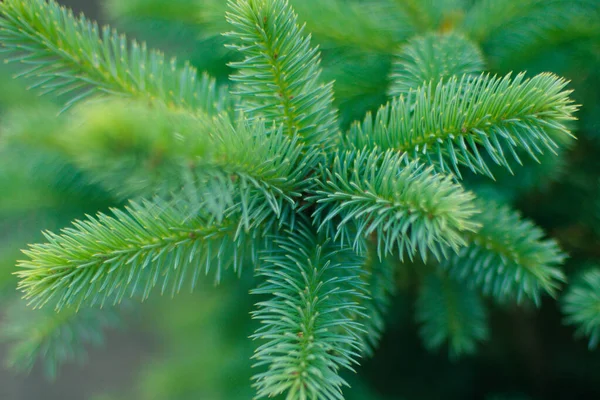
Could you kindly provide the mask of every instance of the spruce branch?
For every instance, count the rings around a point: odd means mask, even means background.
[[[442,34],[438,33],[430,33],[423,36],[415,37],[401,47],[394,60],[391,76],[392,85],[389,90],[389,95],[393,97],[408,94],[411,90],[415,90],[419,87],[431,83],[436,84],[453,76],[473,75],[481,73],[484,69],[483,55],[477,45],[462,35],[455,33]]]
[[[477,292],[440,274],[429,274],[422,284],[418,297],[416,307],[416,320],[421,324],[420,335],[426,347],[431,350],[436,350],[447,342],[450,357],[456,357],[475,352],[477,343],[486,340],[488,336],[488,327],[485,307]]]
[[[441,171],[460,173],[459,166],[466,166],[474,172],[491,176],[491,172],[481,152],[486,151],[493,162],[510,170],[509,155],[517,162],[521,162],[516,150],[522,150],[535,159],[546,151],[554,151],[564,136],[571,136],[570,131],[565,124],[572,119],[577,108],[569,97],[570,91],[564,90],[567,82],[550,73],[543,73],[528,79],[522,73],[512,78],[510,74],[502,78],[483,75],[476,77],[451,78],[448,82],[426,85],[407,95],[395,99],[380,109],[375,118],[369,113],[363,123],[356,123],[350,130],[346,139],[358,149],[376,146],[384,150],[391,149],[408,154],[409,159],[417,159],[434,166]]]
[[[86,349],[89,345],[98,346],[102,344],[104,339],[103,331],[117,327],[121,324],[121,316],[115,308],[87,308],[78,310],[73,307],[67,308],[57,314],[53,309],[31,310],[20,301],[10,305],[0,333],[0,340],[11,345],[7,358],[7,362],[10,367],[20,371],[29,372],[38,362],[42,363],[46,376],[51,379],[55,379],[60,366],[68,362],[83,361],[86,356]]]
[[[589,349],[595,349],[600,341],[600,293],[598,289],[600,286],[600,269],[593,267],[584,272],[571,284],[562,300],[562,308],[563,312],[566,316],[565,322],[570,325],[577,326],[577,334],[589,336]]]
[[[74,222],[73,227],[64,229],[61,234],[45,233],[48,243],[32,245],[24,252],[28,259],[21,261],[16,275],[20,278],[19,289],[23,291],[30,304],[39,308],[51,301],[55,303],[57,310],[70,306],[75,306],[103,304],[108,301],[116,303],[127,295],[132,296],[140,289],[146,299],[154,287],[160,285],[162,294],[168,291],[174,294],[187,285],[194,288],[200,275],[215,270],[215,281],[219,280],[223,270],[231,265],[239,273],[245,252],[248,248],[246,240],[249,235],[239,228],[239,218],[211,215],[193,198],[181,198],[176,201],[165,201],[157,199],[152,202],[132,203],[124,210],[113,209],[114,216],[100,214],[95,218]]]
[[[405,157],[392,150],[381,153],[377,150],[369,151],[348,151],[335,153],[331,169],[323,168],[324,181],[318,183],[318,188],[311,199],[316,205],[314,216],[322,231],[326,231],[337,240],[351,245],[359,252],[363,237],[372,235],[376,237],[379,257],[396,252],[401,259],[407,254],[411,258],[418,253],[426,260],[428,250],[438,258],[446,254],[446,248],[458,249],[464,242],[461,232],[477,230],[477,224],[470,220],[477,211],[472,204],[473,195],[465,191],[449,177],[432,173],[432,169],[415,162],[407,163]]]
[[[321,73],[318,49],[310,47],[310,36],[304,36],[304,27],[299,26],[296,15],[286,0],[238,0],[228,2],[230,10],[227,14],[227,19],[235,30],[227,35],[237,43],[232,46],[243,54],[245,60],[230,65],[238,71],[230,79],[237,84],[233,92],[242,98],[239,107],[249,119],[263,117],[270,121],[282,124],[289,135],[300,134],[309,145],[332,146],[337,138],[337,113],[333,106],[333,95],[332,84],[320,84],[319,77]]]
[[[258,398],[271,397],[285,393],[287,399],[343,399],[341,387],[348,384],[339,375],[341,369],[352,369],[361,350],[362,325],[356,320],[364,312],[357,300],[366,298],[361,268],[365,260],[350,249],[337,245],[313,232],[314,228],[304,222],[299,222],[293,230],[275,239],[276,246],[263,255],[264,265],[257,273],[266,280],[253,293],[270,297],[258,303],[258,309],[252,315],[263,324],[254,335],[254,339],[267,340],[255,351],[256,367],[267,367],[266,371],[259,373],[255,376]]]
[[[52,111],[41,116],[44,126],[52,127],[47,133],[33,128],[28,118],[12,118],[6,133],[12,140],[33,148],[51,148],[85,172],[90,180],[97,182],[123,200],[158,195],[165,197],[180,189],[192,176],[207,201],[211,199],[229,206],[235,201],[248,205],[266,201],[272,212],[280,216],[285,205],[294,206],[301,193],[308,185],[307,175],[316,165],[316,152],[303,149],[298,137],[289,137],[280,129],[271,129],[269,136],[264,121],[247,122],[241,117],[232,123],[226,116],[210,117],[176,112],[160,106],[151,107],[144,103],[119,99],[85,102],[58,120]]]
[[[205,75],[199,78],[196,70],[188,64],[180,68],[175,59],[167,60],[162,53],[148,49],[144,43],[128,42],[126,37],[107,27],[100,29],[97,24],[89,21],[84,17],[75,17],[71,11],[61,6],[53,0],[5,0],[0,5],[0,41],[11,62],[20,62],[27,66],[16,76],[30,78],[34,81],[31,88],[38,88],[42,94],[54,93],[59,96],[67,96],[65,109],[81,100],[98,93],[103,94],[123,95],[161,103],[170,107],[196,112],[216,113],[228,109],[230,101],[222,88],[218,88],[214,80]]]
[[[478,287],[485,293],[500,301],[515,299],[519,302],[530,298],[538,307],[541,303],[541,295],[545,293],[555,296],[560,286],[565,280],[564,274],[559,267],[565,259],[565,255],[554,240],[545,238],[544,232],[530,221],[522,218],[519,213],[505,206],[501,206],[489,201],[478,200],[475,205],[483,212],[474,216],[473,220],[481,224],[481,229],[474,233],[465,232],[465,238],[469,245],[459,249],[457,253],[450,255],[440,263],[453,277],[465,283]]]

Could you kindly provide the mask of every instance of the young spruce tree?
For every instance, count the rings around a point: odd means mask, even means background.
[[[109,8],[116,16],[147,15],[203,28],[198,64],[219,76],[219,83],[208,74],[78,15],[50,0],[3,0],[0,4],[0,42],[7,61],[16,63],[17,76],[28,81],[31,89],[56,99],[36,106],[35,112],[8,112],[3,119],[2,145],[49,158],[56,169],[46,171],[43,186],[69,188],[63,195],[72,208],[81,202],[86,212],[116,206],[80,220],[57,233],[44,232],[45,242],[28,246],[17,268],[18,287],[34,312],[17,302],[8,314],[4,336],[13,342],[9,360],[15,367],[29,369],[41,358],[51,376],[62,363],[83,354],[86,343],[101,341],[103,330],[120,322],[120,309],[158,293],[172,295],[221,280],[233,292],[230,275],[238,275],[243,290],[253,281],[255,332],[250,336],[254,347],[252,388],[257,398],[340,399],[353,396],[347,375],[377,350],[394,293],[408,281],[416,286],[415,317],[424,346],[432,351],[444,347],[452,359],[474,352],[490,335],[487,313],[491,303],[541,306],[544,296],[556,297],[568,281],[562,267],[568,255],[543,230],[507,202],[506,175],[515,174],[510,187],[532,187],[553,179],[571,145],[576,111],[567,81],[551,73],[495,73],[525,55],[564,40],[599,37],[600,5],[592,0],[369,1],[311,0],[110,1]],[[600,341],[600,269],[591,265],[568,289],[561,303],[568,322],[590,338],[590,348]],[[312,32],[330,57],[324,68]],[[227,59],[231,71],[227,85],[222,83],[226,68],[214,66]],[[231,316],[246,308],[222,303]],[[352,123],[358,110],[367,114]],[[36,167],[21,159],[23,169]]]

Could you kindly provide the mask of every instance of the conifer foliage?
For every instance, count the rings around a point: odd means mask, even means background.
[[[198,22],[213,27],[229,23],[224,36],[234,54],[228,86],[191,67],[74,13],[51,0],[3,0],[0,4],[0,46],[8,62],[19,63],[18,77],[61,104],[52,132],[42,136],[34,129],[17,129],[5,137],[57,153],[117,201],[130,203],[77,221],[57,233],[45,232],[45,242],[29,246],[17,268],[18,286],[30,305],[46,313],[27,324],[15,324],[9,338],[38,335],[22,342],[16,360],[29,369],[38,357],[48,357],[53,374],[69,345],[78,350],[119,317],[114,308],[125,298],[146,299],[156,291],[173,295],[208,279],[218,282],[227,274],[253,273],[258,283],[253,291],[257,304],[252,316],[261,325],[252,337],[256,345],[254,386],[258,399],[282,395],[288,399],[344,399],[345,375],[376,349],[396,286],[396,269],[421,266],[413,283],[418,287],[415,316],[426,349],[445,348],[453,358],[472,353],[489,337],[485,299],[540,305],[543,295],[556,296],[566,279],[561,266],[566,257],[556,241],[507,205],[500,205],[473,190],[466,175],[493,180],[498,169],[519,175],[519,167],[528,160],[543,161],[562,150],[572,138],[571,128],[577,109],[565,80],[551,73],[496,75],[486,71],[485,45],[500,26],[480,23],[495,8],[485,0],[470,9],[462,2],[442,2],[447,9],[463,7],[467,15],[462,22],[444,20],[439,2],[379,1],[368,4],[382,19],[378,27],[356,7],[340,1],[303,1],[299,17],[288,0],[232,0],[208,3]],[[387,103],[346,129],[340,122],[334,82],[325,82],[318,39],[331,46],[368,48],[372,32],[381,33],[372,50],[391,59]],[[598,272],[593,268],[569,291],[562,305],[570,323],[578,325],[594,347],[600,338]],[[364,27],[354,37],[341,28],[348,22]],[[143,5],[139,2],[123,2],[128,13]],[[509,8],[501,17],[508,20],[521,14]],[[319,21],[332,18],[330,32]],[[170,18],[186,12],[174,6]],[[224,20],[210,20],[222,8]],[[325,14],[310,15],[311,5]],[[402,30],[392,24],[410,20]]]

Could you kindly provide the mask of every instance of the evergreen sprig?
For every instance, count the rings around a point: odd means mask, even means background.
[[[455,33],[444,34],[430,33],[423,36],[413,38],[401,48],[394,60],[391,76],[392,85],[389,90],[389,94],[394,97],[408,94],[410,90],[414,90],[431,82],[436,84],[453,76],[462,76],[466,74],[474,75],[479,74],[484,70],[484,64],[483,56],[477,45],[462,35]]]
[[[569,324],[577,326],[577,334],[589,336],[589,349],[595,349],[600,341],[600,293],[598,289],[600,286],[600,269],[595,267],[589,269],[583,273],[571,284],[562,300],[562,308],[566,318],[565,322]]]
[[[0,39],[4,51],[11,54],[7,62],[21,62],[26,66],[16,76],[32,78],[31,88],[38,88],[40,93],[66,96],[66,108],[81,100],[98,93],[122,95],[160,102],[169,106],[195,112],[201,111],[215,113],[228,108],[230,102],[223,89],[217,87],[215,81],[206,75],[199,78],[196,69],[187,64],[180,68],[175,59],[167,60],[163,54],[135,41],[129,43],[126,38],[108,27],[100,28],[82,16],[77,19],[70,10],[59,5],[53,0],[7,0],[0,3]]]
[[[323,84],[318,80],[321,73],[319,66],[320,61],[317,49],[310,47],[310,36],[304,36],[304,28],[298,25],[296,15],[286,0],[247,0],[243,1],[229,1],[231,11],[227,13],[227,17],[234,30],[229,36],[239,44],[232,45],[242,53],[245,59],[231,64],[238,72],[230,78],[237,85],[234,93],[241,97],[240,107],[249,119],[261,116],[279,124],[283,124],[287,133],[291,135],[300,134],[308,144],[315,145],[332,146],[337,136],[337,114],[333,107],[333,95],[332,84]]]
[[[429,274],[421,285],[416,306],[416,319],[421,326],[420,335],[426,347],[435,350],[447,343],[450,357],[455,357],[475,352],[477,343],[486,340],[488,336],[488,330],[486,310],[478,293],[467,286],[456,282],[443,275]]]
[[[361,338],[363,327],[356,319],[364,313],[359,300],[366,298],[364,283],[361,279],[364,258],[356,255],[351,249],[336,245],[330,240],[314,234],[310,226],[300,223],[285,236],[275,240],[277,246],[263,255],[264,265],[258,272],[266,281],[253,293],[270,297],[257,305],[258,309],[253,315],[262,325],[253,337],[265,341],[255,352],[256,367],[267,367],[266,371],[255,375],[258,398],[271,397],[284,393],[287,399],[343,399],[341,387],[348,384],[339,375],[341,368],[352,369],[361,351]]]
[[[95,305],[107,302],[117,303],[127,295],[132,296],[140,289],[145,299],[158,284],[162,293],[169,291],[173,294],[179,291],[186,285],[194,288],[200,275],[214,271],[215,280],[219,281],[223,269],[231,265],[239,272],[247,246],[244,233],[238,231],[239,220],[211,215],[194,201],[165,201],[157,199],[152,202],[132,203],[124,210],[113,209],[114,216],[100,214],[95,218],[74,222],[73,227],[64,229],[61,234],[45,233],[48,243],[33,245],[23,252],[30,258],[19,263],[20,270],[16,274],[21,280],[18,287],[26,293],[25,297],[32,306],[41,307],[53,300],[57,310],[70,306]]]
[[[370,113],[363,122],[354,124],[348,135],[349,142],[358,148],[377,146],[384,150],[391,149],[408,154],[410,159],[416,159],[435,166],[441,171],[457,173],[460,177],[459,166],[466,166],[472,171],[492,176],[486,161],[481,154],[484,149],[493,162],[510,170],[509,155],[520,164],[520,158],[516,150],[522,150],[534,158],[546,151],[553,151],[558,145],[554,138],[571,134],[565,123],[573,118],[573,114],[577,109],[569,98],[570,91],[564,89],[567,82],[550,73],[543,73],[529,79],[521,73],[512,78],[510,74],[501,78],[483,74],[475,78],[468,76],[451,78],[447,83],[428,84],[407,95],[395,99],[380,109],[374,118]]]
[[[530,221],[522,218],[519,213],[506,206],[501,206],[489,201],[478,200],[475,204],[482,212],[473,218],[481,227],[474,235],[466,231],[465,236],[468,245],[459,249],[457,253],[451,254],[441,262],[442,266],[449,271],[450,275],[461,281],[478,287],[485,293],[500,301],[515,299],[519,302],[529,298],[539,306],[541,302],[541,295],[545,293],[555,296],[561,285],[565,280],[565,276],[559,267],[565,259],[565,255],[554,240],[545,238],[544,232]]]
[[[333,237],[344,243],[350,242],[358,252],[363,237],[373,235],[376,241],[380,257],[386,254],[396,252],[401,259],[406,255],[411,258],[418,253],[426,260],[428,250],[438,258],[445,254],[447,247],[457,249],[464,244],[461,232],[477,230],[477,225],[470,220],[477,211],[472,204],[473,196],[464,190],[447,176],[435,175],[431,169],[415,162],[405,165],[406,158],[393,151],[382,153],[376,151],[352,151],[336,153],[330,170],[322,170],[325,178],[313,198],[317,205],[314,217],[322,230],[330,231]]]
[[[315,151],[304,150],[299,137],[286,136],[281,129],[271,129],[268,136],[265,121],[246,122],[242,117],[233,122],[226,116],[211,117],[176,112],[161,106],[150,107],[144,103],[129,100],[111,99],[103,101],[86,102],[77,107],[57,124],[52,112],[41,115],[46,125],[52,127],[47,133],[32,129],[31,124],[25,119],[11,119],[11,140],[45,148],[50,147],[87,173],[92,181],[98,182],[124,199],[136,198],[158,194],[166,196],[186,183],[186,176],[193,175],[199,185],[201,179],[205,187],[199,187],[211,198],[221,201],[228,198],[238,198],[245,206],[254,202],[257,195],[268,202],[276,213],[280,214],[284,203],[291,204],[308,185],[307,175],[316,163]]]

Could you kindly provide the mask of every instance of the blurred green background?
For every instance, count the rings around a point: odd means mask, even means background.
[[[104,345],[90,350],[86,363],[65,365],[55,383],[45,379],[42,369],[37,365],[29,376],[5,369],[0,370],[0,399],[15,400],[138,400],[231,400],[252,398],[250,362],[254,344],[246,339],[254,329],[248,316],[253,302],[247,294],[253,279],[247,275],[240,281],[226,282],[216,290],[210,283],[191,294],[183,294],[175,298],[157,298],[124,314],[124,327],[109,330]],[[491,305],[491,337],[475,356],[451,362],[446,353],[430,354],[422,347],[413,318],[415,289],[408,284],[394,300],[382,344],[372,359],[365,360],[359,370],[360,379],[348,376],[353,388],[348,391],[348,399],[425,399],[600,399],[600,351],[588,351],[586,340],[573,339],[573,328],[563,326],[557,303],[547,298],[541,309]],[[511,38],[508,34],[486,40],[484,48],[493,72],[526,71],[533,73],[550,70],[571,80],[576,101],[584,105],[579,115],[576,146],[559,160],[559,173],[528,167],[516,179],[500,174],[497,185],[482,184],[479,189],[512,203],[556,237],[571,257],[566,267],[568,273],[600,258],[600,184],[600,39],[596,35],[558,39],[550,46],[503,54],[504,44]],[[57,230],[76,217],[116,204],[101,189],[78,185],[79,173],[50,154],[32,154],[28,148],[13,147],[0,153],[0,267],[1,299],[8,304],[14,296],[15,279],[10,276],[21,247],[41,239],[41,229]],[[147,1],[165,9],[145,15],[131,11],[146,0],[66,0],[58,1],[99,21],[113,23],[122,31],[191,62],[224,82],[229,71],[224,65],[231,55],[223,46],[224,38],[211,34],[225,24],[197,29],[193,15],[189,20],[175,21],[170,17],[189,4],[191,0]],[[325,45],[323,54],[326,79],[335,79],[344,125],[384,102],[391,55],[376,51],[357,51]],[[0,67],[0,124],[30,119],[51,101],[24,90],[24,84],[9,79],[16,67]],[[6,346],[2,346],[0,357],[5,358]]]

